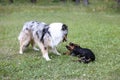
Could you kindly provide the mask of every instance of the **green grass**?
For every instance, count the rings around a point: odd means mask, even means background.
[[[120,35],[119,37],[120,31],[120,18],[119,11],[116,10],[118,9],[109,8],[110,5],[99,7],[101,6],[100,2],[98,6],[94,3],[90,3],[92,4],[88,6],[81,5],[77,6],[73,4],[70,4],[56,3],[57,5],[54,3],[48,5],[41,5],[40,7],[39,3],[35,5],[26,3],[24,4],[20,4],[17,3],[13,4],[5,4],[7,5],[0,4],[0,80],[120,80],[120,47]],[[41,52],[36,52],[31,49],[31,46],[27,49],[23,55],[18,54],[19,50],[19,44],[17,38],[22,27],[24,23],[25,22],[30,20],[34,20],[41,21],[48,23],[57,22],[61,22],[66,23],[69,27],[68,42],[64,43],[62,43],[57,47],[60,53],[66,52],[66,50],[65,45],[69,43],[70,41],[79,44],[80,46],[90,48],[95,53],[96,57],[96,61],[93,63],[86,64],[73,62],[72,60],[76,60],[78,58],[62,55],[63,56],[58,56],[51,53],[49,55],[52,60],[48,62],[43,59]]]

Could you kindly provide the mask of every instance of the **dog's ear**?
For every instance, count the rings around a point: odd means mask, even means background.
[[[68,30],[68,27],[65,23],[64,25],[63,23],[62,28],[63,31]]]
[[[75,44],[71,42],[68,44],[71,46],[78,47],[82,48],[77,44]]]
[[[74,43],[70,42],[69,45],[74,46]]]
[[[66,48],[70,51],[72,51],[73,50],[71,46],[66,45]]]
[[[62,25],[62,29],[60,30],[64,31],[63,42],[66,41],[67,41],[68,28],[68,26],[64,24]]]
[[[74,44],[74,46],[80,46],[78,44]]]
[[[66,47],[69,51],[70,49],[70,48],[67,44]]]

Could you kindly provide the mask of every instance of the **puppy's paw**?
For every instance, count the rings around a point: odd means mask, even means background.
[[[64,52],[63,55],[66,55],[66,52]]]
[[[70,52],[68,51],[66,52],[64,52],[63,55],[70,55]]]

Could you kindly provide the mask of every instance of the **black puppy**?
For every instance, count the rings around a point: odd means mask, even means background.
[[[79,60],[79,62],[88,63],[92,61],[95,61],[95,56],[93,52],[89,49],[80,47],[80,46],[71,42],[70,41],[69,45],[66,46],[66,48],[70,51],[69,54],[73,56],[78,56],[79,58],[78,62]],[[68,54],[68,53],[67,52],[67,54]]]

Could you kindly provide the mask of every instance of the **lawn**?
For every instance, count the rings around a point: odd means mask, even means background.
[[[21,4],[16,3],[14,4],[0,4],[0,80],[120,80],[120,15],[118,10],[110,7],[111,4],[107,6],[101,5],[102,4],[97,5],[97,0],[95,3],[91,3],[89,6],[79,5],[76,6],[73,2],[72,4],[69,2],[64,4],[62,3],[51,3],[48,5],[38,4],[40,3],[34,4],[27,3]],[[76,59],[78,58],[64,55],[58,56],[51,53],[49,55],[52,60],[48,62],[43,58],[41,52],[32,51],[31,46],[27,49],[23,55],[19,55],[19,45],[17,37],[18,37],[20,30],[21,30],[24,23],[25,22],[31,20],[42,21],[48,23],[48,24],[54,22],[62,22],[68,25],[69,27],[68,42],[61,43],[57,48],[59,52],[63,53],[67,51],[65,47],[69,42],[73,42],[78,44],[82,47],[89,48],[93,51],[96,56],[96,61],[92,63],[87,64],[71,61]]]

